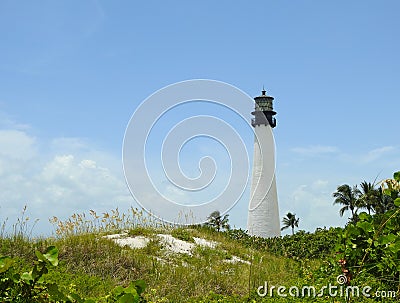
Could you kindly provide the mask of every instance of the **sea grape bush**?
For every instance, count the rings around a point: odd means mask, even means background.
[[[295,259],[315,259],[328,256],[335,252],[333,249],[338,241],[338,233],[342,228],[319,228],[313,233],[300,231],[292,235],[288,235],[281,238],[277,237],[273,238],[266,238],[251,236],[245,231],[241,229],[230,230],[225,232],[226,236],[239,242],[245,246],[256,249],[263,250],[276,255],[288,257]]]
[[[51,284],[44,279],[44,275],[48,273],[50,268],[58,265],[58,250],[53,246],[49,246],[43,255],[40,251],[36,251],[37,260],[34,265],[31,271],[22,273],[22,274],[14,271],[14,266],[17,261],[7,256],[0,257],[0,299],[6,302],[46,302],[50,295],[60,295],[56,285]]]
[[[43,254],[39,250],[35,251],[37,259],[34,263],[32,270],[28,272],[19,273],[16,269],[17,260],[6,256],[0,257],[0,302],[27,303],[45,302],[86,303],[105,302],[134,303],[145,302],[142,294],[146,287],[144,280],[138,280],[130,283],[128,287],[117,286],[110,294],[102,298],[90,299],[85,299],[74,293],[65,294],[63,290],[59,289],[58,285],[49,280],[49,278],[45,275],[58,266],[58,249],[54,246],[49,246]]]
[[[394,201],[395,208],[381,214],[370,215],[364,212],[359,215],[356,223],[349,223],[346,228],[338,233],[340,240],[336,248],[342,254],[342,259],[346,261],[350,270],[352,275],[356,277],[369,276],[373,276],[383,283],[391,287],[399,288],[400,274],[400,199],[399,195],[400,189],[400,172],[397,172],[392,179],[385,180],[383,186],[384,194],[391,196]]]

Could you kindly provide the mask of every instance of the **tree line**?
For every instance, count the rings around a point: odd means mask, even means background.
[[[394,198],[384,193],[384,189],[379,184],[379,186],[374,183],[363,181],[360,186],[356,185],[352,186],[345,184],[338,186],[336,191],[333,194],[334,200],[333,204],[341,205],[342,207],[339,211],[340,216],[344,216],[345,212],[350,212],[351,216],[349,220],[354,223],[357,222],[358,216],[358,212],[361,210],[366,210],[370,214],[383,214],[395,208],[394,202]]]

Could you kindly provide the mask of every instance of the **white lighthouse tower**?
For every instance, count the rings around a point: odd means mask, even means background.
[[[253,113],[252,125],[255,130],[254,149],[251,192],[248,214],[248,220],[247,227],[249,234],[262,237],[278,237],[281,235],[280,230],[279,213],[276,184],[275,171],[275,148],[272,130],[276,125],[276,120],[273,116],[277,114],[273,109],[273,97],[266,95],[266,92],[263,88],[262,95],[254,98],[255,102],[255,110]]]

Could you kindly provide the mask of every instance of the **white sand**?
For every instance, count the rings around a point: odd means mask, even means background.
[[[137,237],[132,237],[113,239],[115,242],[115,243],[122,247],[128,246],[133,249],[138,249],[146,247],[147,245],[150,241],[150,239],[143,236],[135,236]]]
[[[242,259],[236,256],[232,256],[232,258],[230,259],[223,260],[224,262],[229,263],[240,263],[238,262],[250,265],[251,263],[248,261]]]
[[[161,239],[162,244],[164,244],[168,250],[174,253],[181,253],[185,254],[192,255],[192,250],[195,246],[195,244],[184,241],[167,234],[160,234],[156,235]]]
[[[214,241],[212,241],[206,240],[201,238],[193,237],[194,240],[197,245],[213,248],[215,248],[216,247],[218,243]]]
[[[129,237],[127,233],[122,233],[120,234],[114,234],[103,236],[103,238],[111,239],[112,240],[117,244],[122,247],[128,246],[129,247],[133,249],[137,248],[137,249],[146,247],[150,240],[149,238],[142,236]]]
[[[160,240],[161,244],[170,252],[174,253],[192,255],[192,251],[195,246],[201,246],[208,247],[214,249],[219,244],[217,242],[195,237],[193,238],[196,243],[192,243],[178,239],[168,234],[157,234],[157,236]],[[149,242],[150,242],[150,238],[142,236],[129,237],[127,233],[123,233],[119,234],[115,234],[109,235],[102,237],[112,240],[117,244],[122,247],[126,247],[127,246],[133,249],[140,249],[146,247]],[[250,262],[242,259],[236,256],[232,256],[232,259],[222,260],[227,263],[239,263],[250,264]],[[166,263],[163,259],[156,257],[157,260],[163,263]]]

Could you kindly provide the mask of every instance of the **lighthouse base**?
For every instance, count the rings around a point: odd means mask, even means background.
[[[248,213],[248,218],[247,229],[250,234],[261,237],[278,237],[281,235],[280,230],[279,213],[277,191],[275,172],[275,147],[272,130],[270,125],[255,125],[254,155],[253,160],[251,194]]]
[[[280,237],[281,235],[279,217],[279,210],[278,205],[276,185],[276,180],[274,176],[274,178],[271,187],[263,201],[259,203],[258,207],[254,209],[249,209],[248,214],[248,218],[247,229],[249,234],[255,236],[267,238],[276,237]]]

